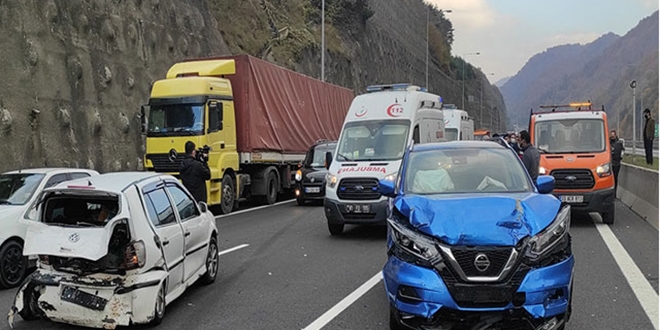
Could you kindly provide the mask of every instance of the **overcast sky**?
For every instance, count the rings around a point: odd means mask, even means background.
[[[442,9],[451,9],[452,13],[445,14],[452,21],[455,36],[452,51],[453,55],[460,56],[467,53],[480,52],[479,56],[469,55],[465,56],[466,60],[477,67],[481,67],[485,74],[495,73],[487,77],[493,83],[504,77],[515,75],[532,56],[554,46],[571,43],[588,43],[609,32],[622,36],[637,25],[640,20],[658,10],[658,0],[426,0]]]

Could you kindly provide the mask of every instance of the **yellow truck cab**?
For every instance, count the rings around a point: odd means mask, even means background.
[[[292,188],[294,184],[294,174],[308,147],[316,140],[338,138],[344,115],[353,97],[351,90],[317,80],[246,55],[238,55],[186,61],[174,64],[167,73],[166,78],[155,82],[152,88],[148,105],[141,107],[142,130],[146,135],[146,152],[144,162],[145,170],[171,174],[178,177],[181,163],[185,156],[184,144],[190,140],[198,147],[209,146],[208,164],[211,171],[211,180],[207,181],[207,204],[219,206],[221,213],[230,213],[239,201],[255,197],[270,205],[276,201],[279,193]]]
[[[590,212],[600,212],[604,223],[613,224],[615,211],[614,203],[615,199],[614,180],[612,173],[610,145],[609,141],[607,116],[604,109],[592,109],[591,102],[541,106],[539,111],[531,110],[529,128],[530,126],[531,143],[541,152],[539,175],[552,175],[555,179],[555,188],[553,192],[563,203],[570,204],[573,211]]]

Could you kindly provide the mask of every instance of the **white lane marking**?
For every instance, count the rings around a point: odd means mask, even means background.
[[[265,205],[257,207],[247,209],[235,212],[228,214],[216,216],[215,219],[218,219],[231,216],[237,215],[248,212],[276,206],[293,202],[296,200],[294,199],[285,201],[275,203],[271,205]]]
[[[654,329],[658,330],[659,308],[659,297],[651,285],[640,270],[607,224],[595,222],[596,227],[611,253],[641,305],[653,325]]]
[[[317,330],[321,329],[352,304],[382,280],[382,272],[379,272],[342,300],[304,329],[302,330]]]
[[[218,254],[219,256],[221,255],[230,253],[238,250],[249,246],[249,244],[242,244],[226,250],[222,251],[221,250]]]

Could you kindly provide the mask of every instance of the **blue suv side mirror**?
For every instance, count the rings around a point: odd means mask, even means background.
[[[385,179],[381,179],[379,182],[378,187],[379,193],[384,196],[391,197],[396,197],[395,188],[395,182],[391,180]]]
[[[538,176],[536,184],[538,189],[539,193],[543,194],[547,194],[551,193],[554,189],[555,181],[554,177],[549,175],[540,175],[542,176]]]

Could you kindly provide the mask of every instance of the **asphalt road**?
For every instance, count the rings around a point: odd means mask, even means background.
[[[385,228],[349,226],[342,237],[331,237],[328,233],[322,208],[318,206],[299,207],[290,202],[275,206],[245,211],[218,218],[217,222],[220,233],[220,250],[236,249],[220,256],[221,270],[215,283],[209,286],[194,285],[176,301],[167,307],[165,319],[158,329],[304,329],[358,288],[381,271],[386,259],[385,248]],[[573,218],[571,231],[576,262],[573,316],[566,330],[627,329],[645,330],[653,327],[615,258],[622,259],[620,254],[610,252],[606,240],[597,227],[600,222],[599,216],[582,215]],[[643,293],[658,300],[658,231],[622,205],[618,204],[615,224],[609,228],[641,273],[643,284],[650,288]],[[322,329],[388,329],[388,306],[382,282],[378,281],[375,285],[369,286],[350,304],[344,304],[345,309],[326,318],[327,323]],[[83,329],[42,320],[28,323],[17,316],[14,329]],[[16,290],[0,290],[0,310],[8,311]],[[9,329],[8,323],[0,323],[0,329]],[[148,329],[141,326],[136,329]]]

